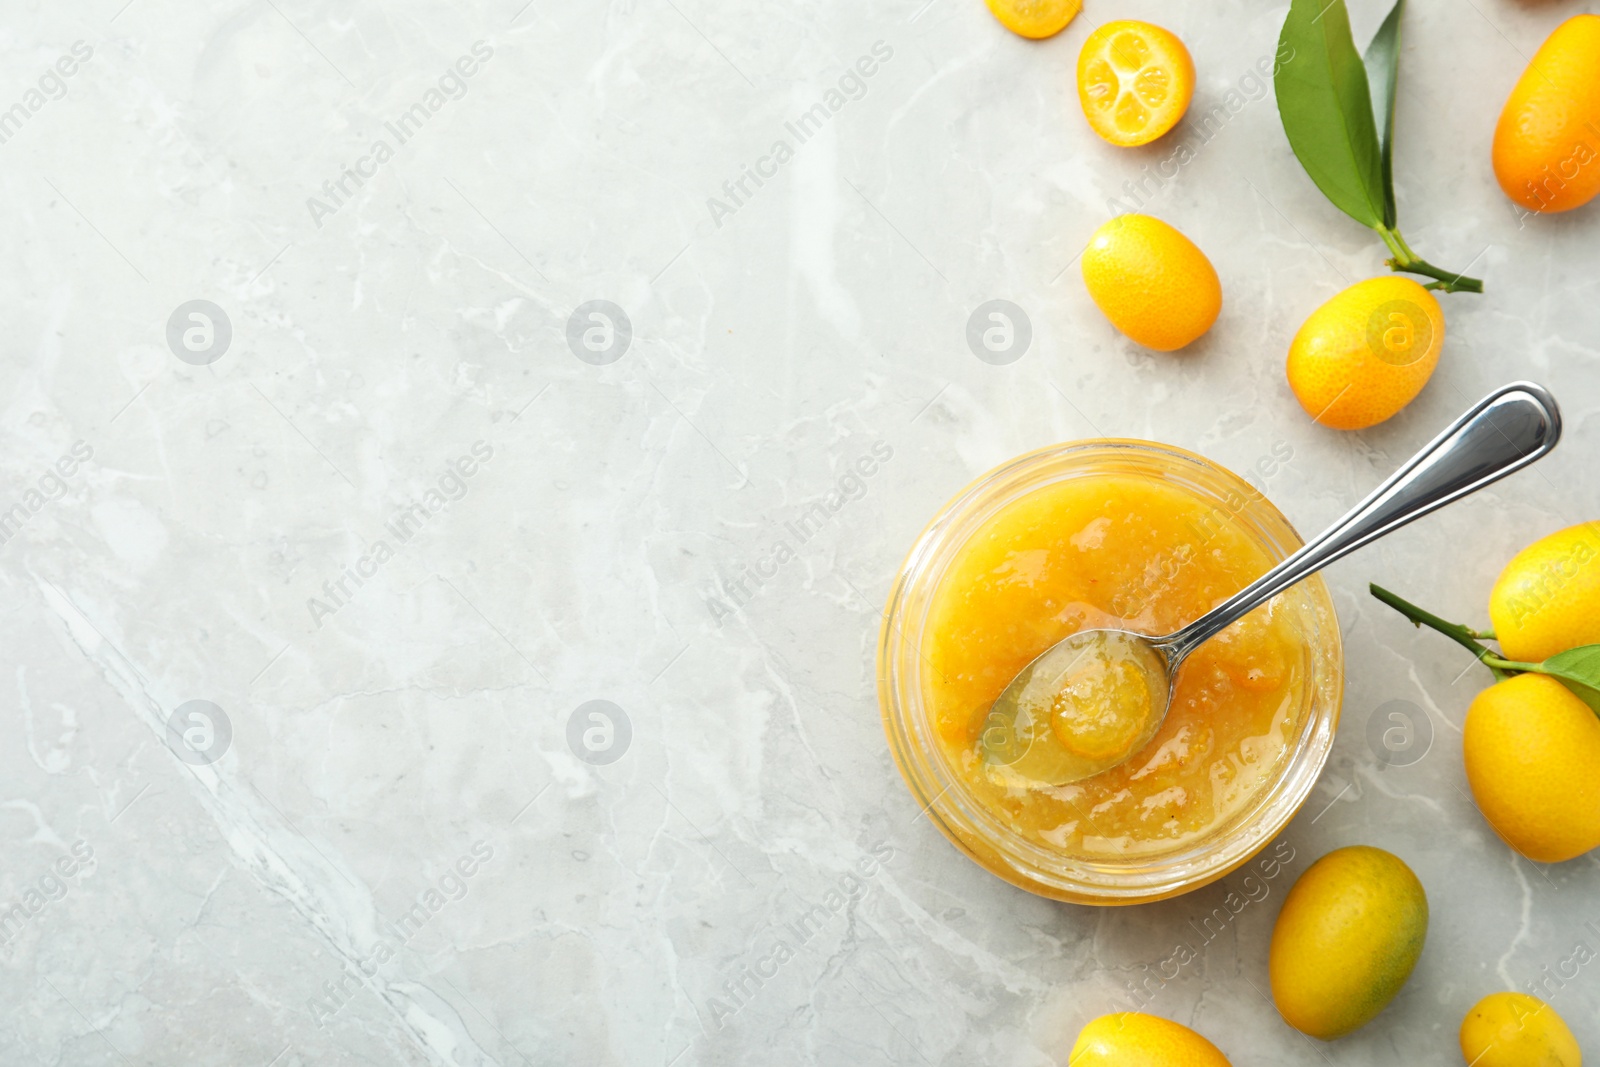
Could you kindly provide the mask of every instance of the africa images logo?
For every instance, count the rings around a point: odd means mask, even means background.
[[[18,134],[29,121],[49,103],[64,98],[68,92],[67,79],[72,77],[95,56],[93,47],[80,39],[72,45],[69,54],[64,54],[37,79],[37,88],[28,88],[18,101],[7,108],[0,108],[0,144],[5,144]]]
[[[807,143],[851,101],[860,100],[868,92],[868,80],[894,57],[894,49],[880,39],[837,79],[837,85],[826,90],[821,99],[784,124],[784,130],[794,139],[777,138],[767,153],[756,159],[753,165],[742,165],[740,175],[723,183],[721,190],[727,199],[708,197],[707,205],[712,220],[718,228],[748,202],[767,181],[776,177],[781,169],[795,157],[797,148]],[[748,187],[753,181],[755,189]]]
[[[377,176],[380,167],[395,158],[397,147],[404,145],[423,129],[427,122],[450,102],[460,100],[468,94],[468,81],[494,56],[493,47],[481,40],[471,45],[471,55],[463,55],[437,79],[437,87],[429,87],[418,100],[391,121],[383,124],[395,143],[382,138],[376,139],[367,154],[357,159],[353,167],[347,165],[336,178],[324,182],[321,190],[326,200],[314,196],[307,198],[307,209],[319,230],[325,218],[336,214],[371,179]]]
[[[380,569],[427,526],[431,520],[465,497],[470,490],[472,477],[483,470],[494,456],[493,446],[479,439],[471,447],[471,455],[462,455],[446,465],[444,471],[419,499],[405,505],[385,522],[384,529],[394,539],[379,538],[371,542],[362,554],[351,563],[342,567],[338,577],[326,580],[321,586],[322,598],[308,597],[307,607],[314,629],[320,629],[326,620],[354,600],[361,588],[379,573]]]
[[[472,887],[471,879],[483,869],[495,855],[494,845],[480,838],[439,876],[407,902],[408,907],[397,919],[380,923],[370,951],[360,954],[346,954],[339,978],[324,980],[319,994],[308,998],[307,1009],[320,1029],[326,1027],[379,973],[381,967],[400,953],[434,917],[451,905],[466,898]]]
[[[46,467],[37,480],[37,486],[26,489],[16,503],[0,511],[0,545],[6,544],[20,532],[24,526],[50,502],[64,496],[69,488],[69,481],[93,455],[94,450],[86,441],[79,439],[51,466]]]
[[[800,556],[799,550],[831,524],[834,517],[849,504],[866,496],[869,490],[869,482],[894,456],[894,449],[886,441],[878,440],[870,447],[870,454],[862,455],[840,475],[827,493],[813,500],[797,515],[783,522],[769,548],[748,563],[739,566],[737,576],[721,581],[721,596],[711,595],[704,600],[712,619],[720,629],[724,620],[744,608],[786,565]]]

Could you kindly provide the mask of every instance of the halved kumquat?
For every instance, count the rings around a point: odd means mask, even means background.
[[[1107,23],[1088,36],[1079,55],[1077,74],[1079,98],[1087,120],[1096,133],[1113,145],[1128,147],[1147,144],[1172,129],[1183,117],[1192,99],[1196,74],[1190,54],[1179,38],[1166,29],[1145,22],[1125,20]]]
[[[986,0],[990,11],[1002,25],[1021,36],[1032,39],[1046,38],[1054,35],[1066,27],[1081,10],[1081,0]]]

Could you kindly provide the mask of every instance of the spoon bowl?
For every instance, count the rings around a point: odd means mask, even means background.
[[[1053,645],[1019,672],[992,706],[981,739],[986,762],[1007,768],[1027,781],[1061,785],[1087,778],[1114,767],[1149,742],[1160,728],[1175,687],[1176,667],[1168,662],[1166,650],[1145,635],[1118,629],[1082,630]],[[1104,711],[1096,715],[1095,701]]]

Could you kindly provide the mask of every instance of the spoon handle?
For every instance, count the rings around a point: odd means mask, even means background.
[[[1540,385],[1518,381],[1492,392],[1447,428],[1344,517],[1235,596],[1159,643],[1173,668],[1197,646],[1276,595],[1341,557],[1436,509],[1468,495],[1540,459],[1554,448],[1561,434],[1561,416],[1554,398]]]

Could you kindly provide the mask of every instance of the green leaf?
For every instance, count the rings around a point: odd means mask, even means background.
[[[1334,205],[1364,225],[1375,229],[1385,224],[1384,189],[1381,154],[1366,70],[1352,40],[1345,0],[1293,0],[1280,37],[1279,55],[1289,57],[1279,65],[1275,80],[1277,103],[1288,140],[1307,173]]]
[[[1588,645],[1565,651],[1544,661],[1541,665],[1543,672],[1555,677],[1581,698],[1600,715],[1600,645]]]
[[[1395,107],[1401,39],[1400,26],[1405,0],[1397,0],[1370,43],[1364,57],[1364,63],[1375,113],[1381,156],[1381,172],[1384,209],[1383,223],[1392,230],[1397,224],[1397,211],[1394,192],[1392,163]]]

